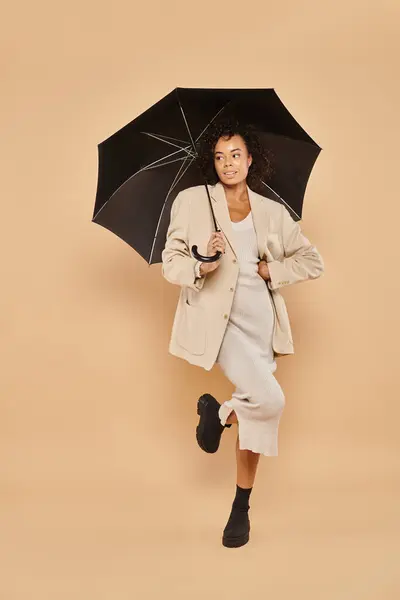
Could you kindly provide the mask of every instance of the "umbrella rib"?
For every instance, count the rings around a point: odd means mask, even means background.
[[[261,181],[261,183],[270,189],[286,206],[289,210],[297,216],[300,221],[300,217],[297,213],[281,196],[270,186],[263,181]]]
[[[154,161],[148,165],[145,165],[147,166],[141,168],[137,173],[144,169],[152,166],[155,165],[165,159],[175,155],[182,151],[182,149],[180,149],[164,156]],[[136,175],[136,173],[132,175]]]
[[[140,132],[142,133],[163,142],[171,145],[180,149],[186,152],[189,154],[194,155],[192,154],[194,153],[189,150],[189,146],[182,147],[167,140],[163,139],[163,136],[147,132]],[[185,144],[188,142],[181,142]]]
[[[167,143],[172,143],[167,141],[169,140],[173,140],[174,142],[178,142],[182,144],[187,144],[187,140],[182,140],[161,134],[157,134],[144,131],[140,132],[140,133],[151,136],[156,137],[162,141],[164,141]],[[176,145],[178,146],[176,147],[182,147],[180,146]]]
[[[182,113],[183,118],[194,149],[196,148],[193,139],[187,120],[186,116],[181,103],[178,93],[177,92],[177,97],[179,106]],[[200,134],[196,139],[196,143],[198,141],[201,136],[222,111],[232,102],[231,100],[225,104],[216,114],[206,126]],[[196,155],[197,157],[197,152]]]
[[[167,193],[161,210],[156,229],[153,240],[152,248],[150,253],[149,264],[151,264],[152,257],[154,252],[154,248],[163,213],[169,196],[173,189],[182,178],[193,162],[195,158],[191,158],[189,163],[184,171],[180,175],[180,171],[185,167],[184,162],[176,174],[174,179]]]
[[[179,106],[185,123],[187,129],[192,145],[192,146],[195,151],[195,144],[187,121],[186,116],[181,103],[178,93],[177,92],[177,97]]]
[[[230,101],[222,107],[215,115],[211,120],[206,126],[196,139],[196,143],[208,128],[211,124],[218,116],[232,101]]]
[[[134,177],[140,173],[146,170],[155,165],[160,166],[164,164],[156,165],[165,159],[178,154],[181,150],[171,153],[143,167],[136,172],[127,179],[114,191],[110,197],[102,206],[94,216],[95,219],[108,203],[119,190],[129,181]],[[188,157],[186,156],[184,160]]]
[[[162,134],[157,134],[161,136],[160,137],[178,142],[184,144],[188,143],[187,142],[187,140],[181,140],[181,139],[170,136],[169,136]],[[144,133],[148,133],[146,132],[141,132]]]
[[[187,160],[188,156],[184,156],[184,157],[177,158],[174,160],[168,161],[154,166],[144,167],[143,170],[149,170],[162,167],[167,165],[172,164],[179,161],[183,161]]]
[[[178,142],[182,144],[187,144],[187,140],[182,140],[178,138],[175,138],[171,136],[162,135],[163,138],[175,141],[176,142]]]
[[[178,94],[177,95],[178,101],[180,109],[182,113],[185,124],[189,135],[193,146],[194,149],[195,147],[195,143],[192,136],[187,120],[186,116],[184,111]],[[196,143],[211,124],[226,107],[233,101],[231,100],[225,104],[214,116],[211,120],[202,131],[196,139]]]

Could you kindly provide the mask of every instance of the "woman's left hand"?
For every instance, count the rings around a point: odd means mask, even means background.
[[[259,261],[258,266],[258,274],[266,281],[270,279],[270,276],[267,262],[264,259]]]

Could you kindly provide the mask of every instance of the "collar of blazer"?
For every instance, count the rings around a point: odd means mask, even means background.
[[[215,218],[219,227],[224,234],[230,246],[236,257],[237,255],[234,245],[234,233],[231,222],[225,191],[221,182],[217,182],[214,186],[209,186],[210,195],[213,200],[213,206]],[[265,252],[265,241],[267,234],[268,221],[263,201],[263,197],[253,191],[247,186],[248,195],[251,208],[254,226],[256,232],[259,257],[262,258]]]

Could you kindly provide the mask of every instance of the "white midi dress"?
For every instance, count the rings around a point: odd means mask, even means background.
[[[233,409],[236,413],[238,425],[239,448],[270,456],[278,456],[278,432],[279,422],[285,403],[285,398],[281,387],[273,374],[277,368],[272,345],[275,315],[270,291],[266,283],[258,273],[258,265],[259,259],[256,234],[251,211],[246,218],[239,222],[231,222],[234,235],[234,242],[240,270],[230,315],[226,330],[217,359],[223,372],[235,387],[232,397],[221,405],[219,412],[220,421],[223,425]]]

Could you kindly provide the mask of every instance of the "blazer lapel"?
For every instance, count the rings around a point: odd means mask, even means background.
[[[267,251],[268,255],[268,251],[266,242],[268,230],[268,221],[266,212],[262,197],[254,192],[247,186],[252,213],[254,226],[256,234],[259,257],[261,260]]]
[[[237,258],[237,255],[234,244],[234,232],[231,223],[229,211],[224,188],[221,182],[217,182],[217,184],[209,187],[210,194],[213,204],[214,215],[219,227],[224,234],[232,250]],[[267,216],[265,212],[261,197],[255,193],[247,186],[248,193],[253,219],[254,227],[256,232],[259,257],[262,258],[266,251],[266,246],[265,242],[267,233]]]

